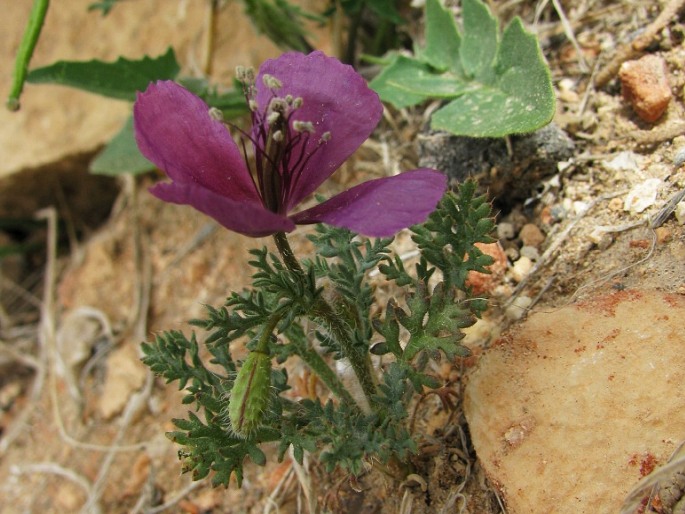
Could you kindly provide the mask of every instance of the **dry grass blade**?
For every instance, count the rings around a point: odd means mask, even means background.
[[[640,480],[629,494],[621,508],[620,514],[634,514],[640,506],[644,497],[650,488],[654,489],[650,495],[650,502],[656,492],[657,488],[666,486],[666,484],[679,474],[685,474],[685,442],[683,442],[674,453],[668,463]],[[665,509],[661,512],[668,512]]]

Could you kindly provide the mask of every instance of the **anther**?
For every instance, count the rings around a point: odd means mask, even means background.
[[[269,104],[269,112],[274,112],[278,113],[285,114],[287,110],[287,104],[285,100],[281,98],[276,97],[272,98]]]
[[[294,109],[296,109],[300,108],[303,104],[303,99],[300,97],[298,97],[294,99],[292,103]]]
[[[323,133],[320,139],[320,143],[326,142],[330,140],[331,138],[331,132],[329,131],[327,131]]]
[[[248,104],[248,106],[251,112],[255,112],[258,110],[258,106],[257,102],[253,99],[249,99]]]
[[[274,124],[279,118],[281,115],[278,111],[273,111],[267,115],[267,123],[270,125]]]
[[[272,134],[273,141],[279,142],[283,141],[284,137],[284,135],[282,131],[280,130],[276,131]]]
[[[236,77],[238,81],[246,85],[250,85],[254,84],[254,69],[251,67],[236,66]]]
[[[270,89],[279,89],[283,86],[282,85],[281,81],[269,74],[264,74],[262,78],[264,85],[268,87]]]
[[[224,120],[223,113],[221,110],[215,107],[211,107],[208,111],[209,115],[213,120],[221,122]]]
[[[315,129],[312,123],[307,121],[303,121],[295,120],[292,125],[294,130],[298,132],[303,132],[314,133]]]

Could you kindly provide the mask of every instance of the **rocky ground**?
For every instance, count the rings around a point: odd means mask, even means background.
[[[366,178],[414,167],[419,161],[445,169],[452,177],[475,176],[496,207],[498,245],[488,248],[498,261],[491,276],[473,279],[481,294],[489,296],[492,309],[466,336],[474,357],[435,369],[459,398],[456,410],[446,411],[431,397],[417,407],[415,428],[421,435],[416,475],[399,485],[370,472],[354,483],[343,475],[330,476],[311,458],[301,468],[290,461],[249,470],[242,488],[215,489],[180,474],[176,447],[164,437],[172,417],[185,415],[178,391],[155,380],[139,361],[139,343],[162,329],[187,329],[186,320],[202,315],[203,304],[216,305],[246,282],[248,250],[266,243],[222,231],[194,211],[157,202],[145,192],[154,177],[114,180],[85,174],[94,149],[114,133],[128,109],[45,86],[30,88],[20,115],[0,114],[0,143],[6,154],[0,209],[5,217],[25,217],[27,225],[0,234],[12,243],[19,236],[38,249],[3,259],[0,322],[0,445],[0,512],[313,512],[469,512],[474,513],[617,512],[632,492],[635,502],[624,511],[677,512],[685,468],[678,460],[684,422],[682,330],[685,304],[685,174],[683,1],[587,1],[577,2],[492,2],[500,20],[519,15],[537,32],[551,69],[559,103],[555,120],[542,136],[514,137],[509,142],[456,140],[425,132],[425,110],[391,111],[375,136],[336,177],[330,192]],[[140,35],[143,50],[158,55],[172,41],[189,72],[202,60],[204,12],[181,0],[157,7],[136,1],[113,10],[117,25],[145,34],[135,20],[156,16],[155,25],[178,39]],[[54,28],[36,59],[114,57],[121,51],[105,37],[87,50],[59,37],[78,19],[56,10]],[[224,81],[235,64],[256,63],[277,50],[248,43],[249,31],[219,42],[214,78]],[[48,221],[37,228],[29,222],[34,213],[54,204],[65,221],[52,225],[52,210],[39,213]],[[87,17],[94,37],[110,29],[107,23]],[[309,251],[304,231],[294,234],[294,247]],[[399,251],[412,249],[407,234],[397,236]],[[21,26],[29,1],[10,24]],[[2,47],[17,47],[8,29]],[[61,252],[43,242],[55,235]],[[86,16],[86,1],[73,16]],[[221,12],[226,24],[236,12]],[[639,488],[643,476],[654,480]]]

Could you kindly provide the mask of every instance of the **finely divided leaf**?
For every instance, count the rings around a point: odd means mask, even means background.
[[[175,78],[180,69],[172,49],[170,47],[166,53],[156,58],[144,57],[140,60],[134,61],[121,57],[114,62],[105,62],[97,60],[85,61],[59,61],[51,65],[30,71],[27,77],[27,81],[33,83],[50,83],[69,86],[105,96],[118,99],[134,101],[136,92],[145,90],[150,82],[158,80],[167,80]]]

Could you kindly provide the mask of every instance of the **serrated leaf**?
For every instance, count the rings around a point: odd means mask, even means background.
[[[113,62],[105,62],[97,60],[85,61],[59,61],[51,65],[30,71],[27,76],[27,81],[31,83],[50,83],[68,86],[117,99],[134,101],[136,92],[145,90],[150,82],[158,80],[169,80],[175,78],[181,68],[176,60],[173,49],[169,48],[166,53],[156,58],[151,58],[147,56],[135,61],[121,57]]]
[[[418,288],[416,293],[407,298],[407,305],[411,314],[406,313],[399,309],[394,310],[397,320],[410,332],[410,337],[405,347],[401,357],[404,362],[409,362],[421,352],[425,351],[432,352],[442,351],[448,358],[452,358],[456,355],[462,355],[469,350],[458,344],[464,336],[460,329],[473,324],[471,315],[456,302],[452,294],[444,288],[444,283],[440,282],[429,295],[424,287]]]
[[[134,136],[133,123],[133,118],[129,117],[123,127],[96,157],[90,164],[89,171],[94,174],[111,175],[118,175],[126,173],[135,175],[147,172],[155,169],[155,166],[142,155],[139,150]]]

